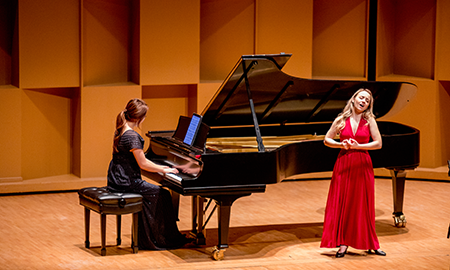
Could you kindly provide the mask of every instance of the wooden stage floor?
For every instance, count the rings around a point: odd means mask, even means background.
[[[264,194],[255,194],[237,200],[232,208],[230,236],[230,246],[225,253],[225,260],[215,262],[209,257],[217,238],[215,213],[207,227],[207,246],[190,245],[180,249],[165,251],[148,251],[140,250],[138,254],[131,254],[130,239],[131,215],[123,216],[122,235],[122,246],[115,246],[115,217],[109,215],[107,226],[107,256],[100,256],[99,214],[91,213],[91,250],[84,247],[83,207],[79,205],[77,192],[0,196],[0,269],[194,269],[246,269],[250,270],[309,269],[450,269],[450,239],[446,238],[450,220],[450,182],[417,181],[407,180],[404,205],[407,224],[405,228],[393,227],[391,179],[376,179],[376,228],[382,249],[387,253],[386,257],[367,255],[365,251],[352,249],[344,258],[334,258],[336,249],[319,249],[324,210],[330,180],[307,180],[270,185]],[[179,229],[187,233],[190,228],[190,197],[181,197]]]

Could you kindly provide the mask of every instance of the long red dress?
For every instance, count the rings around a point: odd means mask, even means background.
[[[369,154],[367,150],[348,150],[342,149],[339,154],[333,170],[333,175],[330,185],[324,220],[324,225],[322,239],[320,247],[327,248],[333,248],[342,245],[346,245],[358,249],[371,249],[376,250],[380,248],[375,229],[374,175],[372,162]],[[370,136],[369,125],[366,125],[367,121],[362,118],[355,135],[353,133],[350,122],[350,118],[347,118],[345,126],[340,135],[340,140],[352,138],[361,144],[369,142]]]

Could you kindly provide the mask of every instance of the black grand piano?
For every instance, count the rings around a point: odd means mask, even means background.
[[[205,200],[216,203],[218,218],[218,244],[212,254],[214,259],[222,259],[224,250],[228,247],[228,234],[231,210],[231,206],[236,199],[256,193],[265,192],[266,185],[278,183],[289,177],[306,173],[332,171],[339,149],[334,149],[324,146],[323,141],[325,135],[335,117],[341,112],[347,101],[359,88],[367,88],[371,90],[375,99],[374,112],[377,119],[399,111],[415,96],[416,86],[410,83],[396,82],[321,80],[304,79],[291,76],[281,71],[291,55],[286,53],[276,55],[246,55],[242,56],[202,113],[203,129],[208,131],[206,146],[202,145],[206,133],[199,137],[200,144],[195,147],[184,144],[171,132],[148,132],[150,144],[145,156],[154,162],[179,168],[180,175],[163,175],[155,173],[143,172],[145,176],[159,181],[177,194],[193,196],[193,227],[192,232],[198,244],[205,244],[204,224]],[[412,127],[393,122],[377,121],[383,140],[383,149],[370,151],[374,168],[389,168],[392,176],[394,209],[393,214],[395,225],[401,228],[407,224],[403,211],[403,200],[406,170],[416,168],[419,164],[419,131]],[[182,116],[177,129],[188,126],[190,118]]]

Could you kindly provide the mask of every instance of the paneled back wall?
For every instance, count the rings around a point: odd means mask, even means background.
[[[111,155],[116,116],[130,98],[143,98],[150,106],[149,114],[141,129],[142,136],[149,130],[174,130],[179,116],[201,112],[241,55],[254,54],[293,53],[283,71],[296,77],[317,79],[368,80],[368,61],[370,0],[354,0],[339,2],[320,0],[185,0],[68,0],[64,1],[0,0],[0,125],[4,128],[0,135],[0,193],[73,189],[88,185],[105,185],[107,168]],[[418,86],[417,96],[401,112],[387,119],[416,127],[421,131],[421,168],[432,172],[442,167],[450,156],[450,119],[450,69],[446,60],[450,58],[450,2],[442,0],[402,0],[398,1],[378,0],[376,43],[376,80],[401,81],[412,82]],[[415,174],[420,178],[434,178],[434,174]]]

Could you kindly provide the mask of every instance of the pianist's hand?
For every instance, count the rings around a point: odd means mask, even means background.
[[[165,167],[164,169],[163,167],[163,171],[166,175],[166,173],[173,173],[175,174],[179,172],[176,168]]]
[[[194,175],[198,174],[198,173],[200,169],[199,167],[191,167],[192,165],[192,163],[186,163],[188,164],[173,166],[176,168],[180,171],[186,174],[190,174]]]

